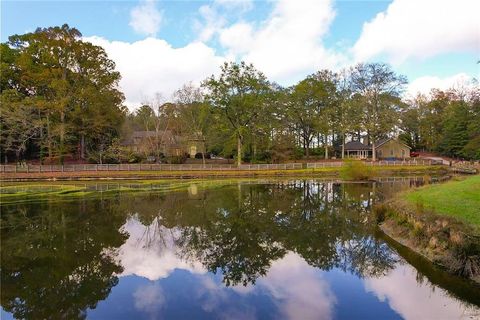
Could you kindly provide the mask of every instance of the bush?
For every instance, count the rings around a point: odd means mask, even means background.
[[[367,166],[363,161],[357,160],[345,160],[340,172],[341,179],[358,181],[363,180],[369,180],[373,175],[372,168]]]
[[[202,159],[202,153],[198,152],[200,153],[196,153],[195,155],[195,159]],[[205,159],[211,159],[211,154],[209,153],[205,153],[204,155]]]
[[[388,210],[387,206],[383,205],[385,204],[379,204],[381,205],[376,205],[373,209],[373,211],[377,224],[384,222],[387,216]]]
[[[167,162],[170,164],[181,164],[185,163],[185,162],[187,158],[185,155],[181,155],[183,156],[173,156],[167,157]]]

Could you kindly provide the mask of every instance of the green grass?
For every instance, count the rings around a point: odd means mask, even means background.
[[[412,204],[417,206],[421,206],[438,214],[451,216],[460,220],[477,228],[480,227],[480,176],[478,175],[461,180],[450,181],[442,184],[425,186],[416,190],[410,191],[402,194],[403,199]]]

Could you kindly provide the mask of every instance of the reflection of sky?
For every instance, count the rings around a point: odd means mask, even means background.
[[[130,234],[129,239],[120,247],[118,258],[125,271],[120,276],[134,275],[143,277],[153,281],[162,278],[168,277],[175,268],[186,270],[193,273],[205,273],[206,271],[200,263],[188,263],[180,258],[173,240],[179,236],[179,230],[173,229],[168,229],[160,225],[156,219],[147,227],[143,226],[138,220],[133,219],[129,219],[122,228]]]
[[[372,292],[382,301],[387,301],[391,308],[398,312],[405,319],[480,319],[480,310],[473,307],[464,305],[449,297],[443,289],[436,287],[434,292],[431,285],[427,280],[423,283],[418,283],[416,279],[417,270],[408,265],[399,265],[386,277],[365,280],[365,288],[367,292]]]
[[[124,268],[118,285],[114,288],[106,301],[99,302],[96,309],[88,311],[88,318],[95,319],[171,319],[255,319],[262,318],[285,319],[386,319],[434,319],[459,318],[472,312],[463,308],[459,302],[450,298],[439,288],[432,290],[431,284],[417,284],[415,271],[412,267],[400,265],[385,277],[364,280],[336,269],[326,272],[309,266],[298,254],[290,252],[280,259],[273,262],[266,276],[258,279],[255,285],[226,287],[222,282],[222,275],[209,273],[198,263],[191,264],[184,261],[178,256],[174,241],[179,231],[158,226],[156,220],[148,229],[132,218],[124,226],[125,230],[130,233],[130,238],[120,249],[119,259]],[[148,234],[153,228],[157,232]]]
[[[0,319],[3,320],[7,320],[14,319],[12,314],[10,313],[5,312],[3,308],[1,306],[0,308]]]

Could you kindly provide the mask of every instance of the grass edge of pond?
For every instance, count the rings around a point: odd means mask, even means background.
[[[407,247],[413,251],[445,269],[449,272],[469,279],[480,285],[480,227],[467,224],[461,217],[437,213],[431,207],[415,204],[405,199],[406,196],[419,190],[426,190],[450,183],[459,182],[455,180],[438,185],[429,185],[399,193],[393,198],[372,208],[376,218],[382,232],[402,245]]]

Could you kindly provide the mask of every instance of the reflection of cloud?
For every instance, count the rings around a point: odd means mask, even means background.
[[[336,302],[336,299],[327,282],[319,276],[321,275],[316,268],[310,266],[297,254],[290,252],[283,258],[273,263],[266,277],[258,280],[258,286],[267,288],[278,305],[282,314],[282,318],[291,319],[331,319],[333,314],[333,308]]]
[[[182,269],[187,270],[192,273],[205,273],[206,271],[199,262],[189,263],[179,258],[174,241],[175,237],[178,236],[178,230],[168,229],[160,225],[156,219],[152,223],[150,226],[146,227],[138,221],[134,219],[130,219],[123,225],[124,230],[128,232],[130,236],[128,240],[120,247],[118,258],[121,264],[124,268],[124,272],[119,276],[125,276],[134,274],[138,276],[144,277],[152,281],[167,277],[174,269]]]
[[[365,287],[368,292],[372,292],[382,301],[388,300],[390,307],[396,311],[405,319],[473,319],[472,315],[480,316],[480,309],[476,310],[465,305],[451,297],[441,288],[435,287],[435,290],[425,287],[433,285],[427,281],[424,283],[418,283],[416,279],[416,270],[407,265],[400,265],[388,275],[380,278],[373,278],[365,280]]]
[[[155,283],[143,286],[140,286],[133,294],[134,300],[134,304],[136,309],[147,313],[153,318],[157,318],[156,317],[163,306],[165,302],[165,298],[162,289],[158,283]]]
[[[226,288],[221,281],[215,281],[210,274],[198,275],[200,286],[193,295],[194,299],[199,301],[203,310],[216,315],[222,319],[256,319],[256,312],[254,305],[247,302],[242,305],[243,298],[232,302],[232,295],[228,294],[229,289],[243,297],[248,297],[267,294],[278,309],[278,318],[287,319],[332,319],[333,310],[336,300],[326,281],[320,277],[320,272],[315,268],[310,266],[298,255],[294,253],[288,253],[285,257],[274,262],[266,276],[257,280],[256,285],[238,285]]]
[[[223,319],[243,319],[241,320],[255,319],[255,311],[253,306],[234,303],[232,303],[232,296],[228,294],[228,289],[220,282],[216,282],[214,278],[209,274],[208,274],[198,276],[199,285],[193,293],[193,296],[195,300],[199,301],[201,307],[204,311],[215,315],[216,318]]]

